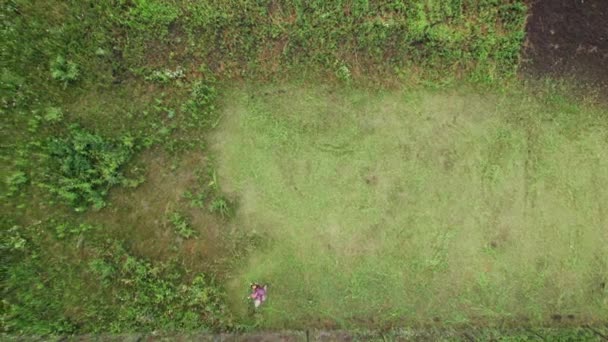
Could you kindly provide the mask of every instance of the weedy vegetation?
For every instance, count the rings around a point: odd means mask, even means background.
[[[101,208],[106,205],[104,200],[108,190],[114,186],[127,186],[134,187],[138,185],[136,180],[126,178],[120,170],[129,160],[134,151],[134,142],[132,137],[124,136],[118,141],[110,141],[98,135],[87,132],[76,126],[70,126],[68,138],[52,138],[45,142],[44,146],[46,155],[48,159],[48,168],[45,172],[46,178],[40,185],[80,211],[84,210],[90,205],[97,209]]]
[[[180,236],[187,239],[192,237],[195,235],[195,231],[192,228],[186,217],[176,211],[169,216],[169,220],[173,227],[176,233]]]

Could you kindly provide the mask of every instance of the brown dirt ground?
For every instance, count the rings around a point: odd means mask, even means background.
[[[608,94],[608,0],[529,0],[530,12],[526,28],[527,34],[527,39],[524,50],[524,59],[523,68],[524,72],[538,76],[557,76],[571,78],[600,87]]]
[[[124,238],[133,252],[140,256],[154,260],[167,260],[173,257],[181,259],[185,267],[194,271],[220,271],[220,257],[227,253],[221,232],[225,225],[220,219],[208,212],[207,208],[192,208],[183,196],[186,191],[196,191],[201,185],[195,172],[204,170],[207,160],[200,152],[187,153],[179,158],[172,157],[160,149],[153,149],[143,153],[135,163],[139,165],[145,165],[145,181],[135,189],[116,189],[111,192],[108,201],[112,205],[98,212],[89,212],[88,219],[92,222],[100,223],[108,229],[118,229],[115,234]],[[197,231],[199,237],[184,240],[175,234],[172,226],[168,221],[168,216],[176,211],[187,217],[193,229]]]

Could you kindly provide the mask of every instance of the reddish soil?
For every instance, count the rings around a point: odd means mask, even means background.
[[[543,75],[572,77],[608,89],[608,0],[529,0],[530,14],[527,25],[527,40],[524,52],[524,71],[536,75]]]

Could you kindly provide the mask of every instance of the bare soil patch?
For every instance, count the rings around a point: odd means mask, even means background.
[[[527,23],[527,40],[524,52],[525,63],[523,67],[526,72],[536,75],[564,76],[591,83],[595,86],[600,86],[604,91],[608,91],[608,0],[531,0],[529,4],[530,8],[530,16]]]
[[[161,261],[176,257],[180,258],[187,268],[198,271],[210,271],[215,270],[225,252],[221,233],[223,224],[219,218],[208,212],[207,208],[191,207],[183,196],[185,192],[200,188],[196,173],[204,169],[207,162],[206,158],[198,152],[187,153],[177,159],[160,150],[154,149],[142,154],[137,162],[146,166],[145,182],[134,189],[117,189],[110,194],[111,207],[89,214],[90,219],[110,229],[119,229],[115,233],[124,237],[135,253],[144,257]],[[169,214],[176,211],[185,216],[194,230],[199,234],[196,238],[184,239],[177,235],[168,219]]]

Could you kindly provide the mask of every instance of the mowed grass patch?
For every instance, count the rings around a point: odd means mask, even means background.
[[[527,319],[538,324],[559,317],[588,322],[608,320],[608,173],[608,127],[605,110],[583,105],[574,105],[559,95],[532,96],[512,91],[481,95],[471,91],[376,91],[287,85],[270,87],[244,87],[227,92],[223,119],[213,139],[222,187],[240,199],[235,225],[266,240],[234,273],[231,288],[234,310],[248,319],[246,292],[249,281],[270,283],[269,301],[255,320],[264,328],[290,328],[319,326],[346,327],[439,321],[449,324]]]

